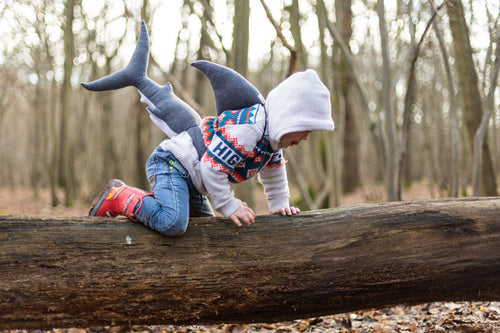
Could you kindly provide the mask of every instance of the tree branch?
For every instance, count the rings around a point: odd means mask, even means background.
[[[280,26],[273,17],[270,11],[268,6],[266,5],[265,0],[260,0],[262,5],[269,20],[274,27],[278,37],[284,46],[289,50],[290,54],[289,66],[288,70],[287,77],[294,73],[296,65],[297,59],[297,53],[294,47],[290,44],[288,42],[283,34],[282,30]]]

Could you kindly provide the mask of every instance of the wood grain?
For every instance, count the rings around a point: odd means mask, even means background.
[[[123,218],[55,217],[46,218],[15,216],[0,216],[0,329],[26,328],[85,327],[97,325],[160,324],[191,324],[269,322],[311,317],[405,303],[414,304],[433,301],[486,300],[500,300],[500,198],[465,198],[362,205],[306,212],[294,217],[274,216],[259,216],[251,227],[237,228],[229,219],[217,218],[192,219],[186,234],[179,238],[169,238]]]

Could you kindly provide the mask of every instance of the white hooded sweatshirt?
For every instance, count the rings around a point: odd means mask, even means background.
[[[330,131],[334,129],[334,123],[331,116],[331,109],[330,94],[327,88],[320,80],[315,71],[309,69],[303,72],[299,72],[292,75],[282,82],[268,94],[266,101],[266,108],[269,114],[269,135],[273,149],[278,149],[280,139],[284,134],[302,131]]]
[[[209,195],[215,209],[227,217],[233,214],[242,202],[235,198],[229,183],[243,181],[257,174],[263,186],[270,210],[289,207],[289,192],[285,164],[279,144],[282,136],[288,133],[303,131],[324,131],[333,130],[334,124],[331,115],[330,93],[313,69],[291,75],[270,92],[264,106],[258,104],[245,109],[224,111],[219,117],[208,117],[203,119],[201,126],[207,149],[201,160],[197,160],[197,154],[190,137],[187,133],[182,133],[171,139],[163,141],[160,145],[164,150],[172,152],[190,174],[193,184],[200,193]]]

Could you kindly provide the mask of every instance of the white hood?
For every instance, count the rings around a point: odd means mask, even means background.
[[[269,135],[272,148],[275,150],[279,150],[279,141],[284,134],[301,131],[326,131],[335,129],[331,114],[331,107],[330,94],[326,86],[322,83],[314,70],[309,69],[303,72],[298,72],[290,76],[269,92],[266,102],[266,107],[268,114]]]

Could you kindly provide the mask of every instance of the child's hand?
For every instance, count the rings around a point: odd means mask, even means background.
[[[240,206],[238,208],[230,217],[231,220],[238,226],[242,226],[241,220],[242,221],[247,225],[254,223],[255,215],[253,211],[245,202],[241,202]]]
[[[286,215],[290,216],[299,214],[301,210],[295,207],[284,207],[286,208],[275,209],[277,210],[273,210],[269,213],[273,214],[277,214]]]

